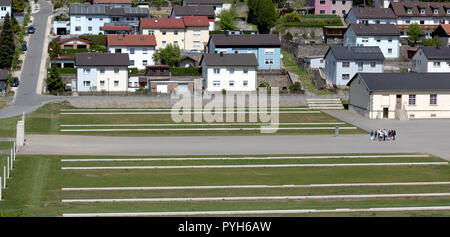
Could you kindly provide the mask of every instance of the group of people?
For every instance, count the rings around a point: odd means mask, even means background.
[[[396,130],[377,129],[375,130],[371,130],[370,140],[373,141],[373,140],[384,141],[391,140],[395,140],[396,132]]]

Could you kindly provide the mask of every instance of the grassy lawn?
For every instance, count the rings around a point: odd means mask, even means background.
[[[311,184],[380,182],[413,182],[450,181],[450,166],[342,167],[285,168],[208,169],[126,170],[87,170],[83,171],[61,170],[68,162],[60,162],[60,159],[81,158],[113,158],[111,157],[77,156],[56,156],[18,155],[12,175],[7,184],[7,189],[3,191],[5,200],[0,203],[0,216],[60,216],[64,213],[127,212],[137,211],[141,212],[166,211],[238,210],[291,209],[325,209],[348,208],[391,207],[424,206],[443,206],[448,205],[450,198],[445,197],[427,198],[390,198],[371,200],[314,200],[292,201],[239,201],[156,203],[145,202],[131,203],[62,203],[61,199],[104,198],[198,197],[243,196],[327,195],[407,193],[449,192],[449,185],[415,186],[345,187],[309,188],[240,189],[186,190],[123,191],[61,191],[61,187],[121,187],[154,186],[225,185],[258,185]],[[423,212],[412,212],[378,213],[314,214],[310,216],[422,216],[448,216],[450,212],[445,211]],[[404,162],[411,160],[440,161],[436,156],[431,158],[383,158],[383,161],[396,161],[400,159]],[[1,157],[0,166],[4,165],[5,159]],[[367,159],[354,159],[362,163]],[[302,214],[284,216],[306,216]],[[286,163],[285,159],[278,163]]]
[[[311,78],[308,73],[300,69],[299,68],[296,62],[296,60],[293,54],[289,52],[282,50],[281,51],[283,57],[282,61],[287,70],[298,75],[304,88],[308,88],[308,91],[314,94],[320,95],[327,94],[335,94],[334,92],[326,90],[317,90],[314,85]]]
[[[78,132],[72,131],[66,132],[59,129],[114,128],[197,128],[217,128],[221,127],[230,128],[255,127],[260,127],[253,125],[236,125],[192,126],[180,124],[180,127],[164,126],[152,127],[148,126],[134,127],[130,126],[116,127],[61,127],[60,125],[83,125],[101,124],[105,125],[114,124],[174,124],[170,114],[117,114],[119,115],[109,114],[92,115],[86,114],[61,114],[60,109],[74,109],[66,103],[54,103],[43,106],[33,113],[26,115],[25,122],[26,134],[66,134],[89,135],[137,136],[175,136],[184,135],[197,136],[208,135],[212,136],[221,135],[260,135],[260,130],[208,131],[170,131],[166,130],[162,131],[86,131]],[[336,123],[341,121],[324,113],[310,113],[306,114],[300,113],[280,113],[279,123],[306,123],[319,122]],[[334,129],[322,130],[317,130],[308,129],[304,130],[279,130],[275,133],[264,133],[271,135],[308,134],[334,134]],[[332,123],[331,125],[279,125],[282,127],[335,127]],[[367,133],[363,130],[358,128],[351,130],[339,130],[343,134]],[[14,126],[18,118],[12,119],[0,120],[0,125],[3,123],[10,126]],[[9,134],[14,135],[13,128],[5,128],[5,134]],[[339,124],[340,127],[351,127],[354,125],[348,124]],[[221,117],[225,120],[220,123],[227,123],[224,116]],[[195,122],[187,122],[188,124]],[[247,113],[246,118],[249,118]]]
[[[13,148],[14,144],[13,142],[1,142],[0,140],[0,150],[8,150]]]

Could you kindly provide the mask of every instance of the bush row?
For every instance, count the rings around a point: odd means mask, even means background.
[[[92,45],[96,45],[105,46],[107,45],[107,39],[106,35],[80,35],[79,38],[80,38],[91,41]]]
[[[192,76],[201,75],[202,71],[201,72],[201,68],[188,68],[176,67],[172,67],[171,66],[170,71],[173,77],[174,76]]]

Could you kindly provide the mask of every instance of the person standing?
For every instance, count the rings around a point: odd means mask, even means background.
[[[393,133],[393,139],[395,142],[396,131],[394,128]]]
[[[383,136],[383,141],[386,141],[387,137],[387,132],[385,128],[383,132],[384,138]]]

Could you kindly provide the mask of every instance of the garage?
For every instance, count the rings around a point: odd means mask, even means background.
[[[188,93],[189,91],[188,83],[179,83],[177,88],[177,92],[180,93]]]
[[[168,85],[166,84],[162,85],[161,84],[157,85],[157,92],[162,93],[168,93]]]

